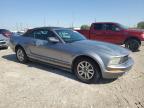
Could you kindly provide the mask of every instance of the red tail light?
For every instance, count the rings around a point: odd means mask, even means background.
[[[13,34],[10,32],[3,32],[3,34],[5,37],[10,38],[10,36]]]

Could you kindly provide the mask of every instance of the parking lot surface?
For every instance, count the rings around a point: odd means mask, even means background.
[[[116,80],[103,80],[99,82],[101,83],[96,84],[92,84],[88,85],[78,81],[73,74],[62,70],[51,67],[50,66],[34,62],[30,62],[27,64],[21,64],[17,62],[15,54],[13,53],[11,49],[5,50],[0,50],[0,108],[144,108],[144,45],[139,52],[131,53],[135,63],[132,70],[128,73],[122,77]]]

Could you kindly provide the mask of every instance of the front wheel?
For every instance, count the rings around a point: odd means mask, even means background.
[[[26,63],[28,60],[28,58],[23,48],[19,47],[20,48],[17,48],[16,52],[16,56],[19,62],[22,63]]]
[[[140,46],[140,44],[138,40],[134,39],[131,39],[125,42],[125,47],[129,49],[134,52],[139,50]]]
[[[93,60],[84,58],[83,60],[83,58],[78,60],[77,60],[75,64],[74,65],[74,71],[76,75],[79,80],[85,83],[89,83],[98,82],[100,78],[100,71],[97,65]]]

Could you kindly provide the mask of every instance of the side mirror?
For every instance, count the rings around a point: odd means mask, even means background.
[[[58,39],[55,37],[48,37],[48,41],[52,43],[59,43],[59,39]]]
[[[114,31],[118,32],[121,31],[120,28],[116,27]]]

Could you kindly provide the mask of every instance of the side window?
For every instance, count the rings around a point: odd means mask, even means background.
[[[103,30],[103,24],[95,24],[94,27],[95,30]]]
[[[105,30],[117,31],[119,28],[113,24],[106,24],[105,26]]]
[[[25,37],[30,37],[34,38],[33,31],[34,30],[28,30],[25,34],[21,35]]]
[[[33,36],[34,34],[35,39],[46,40],[47,40],[48,37],[55,37],[55,35],[52,31],[46,30],[38,30],[34,32],[33,31]]]

